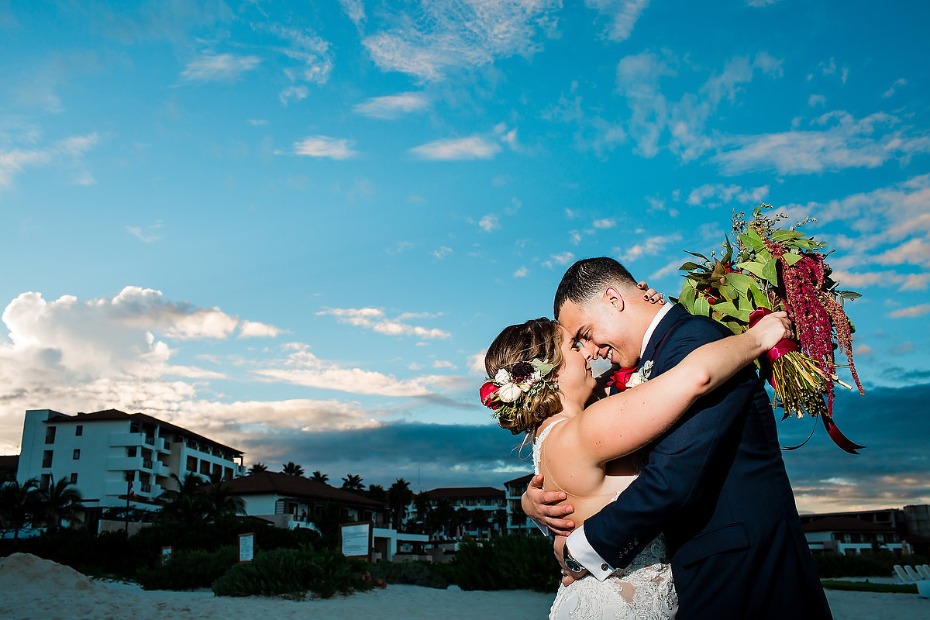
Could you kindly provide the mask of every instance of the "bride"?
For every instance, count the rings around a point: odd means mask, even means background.
[[[635,452],[666,432],[695,401],[732,377],[735,373],[792,333],[785,311],[769,315],[745,333],[710,343],[696,349],[671,370],[622,392],[588,404],[596,387],[589,357],[581,344],[555,322],[542,318],[505,328],[490,346],[484,360],[489,379],[481,388],[482,403],[493,409],[501,427],[532,438],[535,472],[544,476],[546,490],[563,491],[574,508],[572,518],[576,527],[617,497],[637,475]],[[616,571],[604,581],[586,577],[560,587],[550,612],[550,619],[665,619],[673,617],[678,605],[670,565],[666,562],[664,541],[659,536],[627,568]]]

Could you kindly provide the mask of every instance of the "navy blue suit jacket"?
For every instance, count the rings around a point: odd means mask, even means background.
[[[761,381],[749,366],[720,388],[697,402],[669,432],[646,449],[641,474],[618,498],[584,523],[586,537],[595,550],[615,568],[625,567],[660,531],[665,534],[679,600],[678,619],[783,619],[828,618],[832,617],[804,536],[782,459],[773,412]],[[691,316],[677,305],[660,322],[645,349],[642,361],[653,360],[652,378],[669,369],[697,347],[731,334],[726,328],[709,319]]]

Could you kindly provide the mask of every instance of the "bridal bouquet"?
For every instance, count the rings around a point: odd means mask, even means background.
[[[859,293],[839,290],[826,261],[826,244],[807,236],[799,230],[809,219],[787,228],[778,228],[786,214],[766,215],[770,205],[760,204],[747,222],[743,213],[733,215],[734,246],[727,237],[722,245],[722,256],[688,252],[701,262],[688,261],[679,268],[686,273],[681,293],[677,301],[693,314],[707,316],[727,326],[736,334],[742,333],[768,312],[785,310],[794,324],[798,342],[784,341],[759,361],[760,369],[774,389],[773,407],[782,406],[786,416],[820,416],[830,436],[843,449],[852,453],[863,447],[848,440],[835,425],[832,414],[835,383],[850,388],[837,377],[835,351],[842,353],[848,361],[847,367],[860,393],[864,393],[853,362],[852,341],[853,325],[843,310],[843,301],[858,298]]]

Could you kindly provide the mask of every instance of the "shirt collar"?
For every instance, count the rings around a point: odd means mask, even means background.
[[[671,309],[674,304],[670,303],[665,303],[653,319],[644,335],[641,347],[640,358],[644,355],[648,343],[658,325],[661,321]]]

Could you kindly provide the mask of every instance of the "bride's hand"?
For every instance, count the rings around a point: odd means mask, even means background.
[[[645,281],[641,281],[637,283],[637,288],[644,291],[644,299],[654,304],[657,303],[661,305],[665,303],[664,294],[657,291],[649,287]]]
[[[754,326],[747,332],[755,336],[758,343],[763,352],[770,350],[783,340],[793,338],[792,324],[788,317],[787,312],[783,311],[778,311],[765,316]]]

